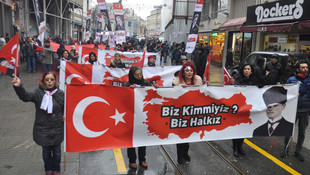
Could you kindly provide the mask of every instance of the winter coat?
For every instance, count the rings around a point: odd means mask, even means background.
[[[251,77],[247,78],[244,76],[243,75],[241,72],[240,74],[237,78],[236,76],[235,83],[233,84],[238,85],[257,85],[258,83],[257,79],[256,78],[253,74],[249,76]]]
[[[76,52],[75,50],[71,49],[70,52],[69,58],[70,58],[73,60],[71,61],[77,63],[79,56]]]
[[[14,86],[14,90],[20,99],[25,102],[34,102],[36,110],[35,116],[35,120],[33,128],[33,138],[36,143],[41,146],[45,146],[60,145],[64,138],[64,124],[63,120],[64,110],[64,92],[58,88],[57,92],[53,96],[53,109],[52,114],[48,114],[47,111],[40,109],[41,104],[43,97],[45,93],[44,89],[46,89],[45,85],[40,85],[40,87],[36,89],[32,92],[28,92],[24,89],[22,85],[18,87]]]
[[[28,42],[26,42],[26,53],[27,57],[34,57],[35,55],[35,49],[37,48],[36,45],[32,44],[31,44]]]
[[[280,63],[278,62],[274,64],[270,62],[269,61],[266,65],[266,70],[270,72],[267,76],[266,84],[269,85],[273,85],[277,84],[278,81],[279,83],[282,75],[282,67]]]
[[[200,75],[198,76],[203,77],[206,65],[208,55],[207,57],[207,54],[204,52],[203,52],[198,55],[197,64],[196,71],[197,69],[197,75]]]
[[[40,60],[42,64],[53,64],[53,48],[52,46],[46,47],[44,46],[41,52],[40,56]],[[43,53],[45,53],[45,56],[43,56]]]
[[[126,68],[125,65],[122,60],[119,62],[117,62],[113,59],[111,59],[111,62],[110,67],[115,68]]]
[[[301,78],[297,75],[289,78],[286,83],[289,84],[296,83],[300,82],[299,91],[298,101],[297,110],[299,112],[309,112],[310,110],[310,78],[309,74],[306,78]]]

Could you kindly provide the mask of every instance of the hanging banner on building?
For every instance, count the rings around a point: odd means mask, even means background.
[[[111,50],[104,50],[92,48],[84,47],[80,47],[79,50],[79,56],[78,63],[82,64],[86,63],[89,58],[89,53],[92,52],[96,53],[97,57],[98,60],[100,64],[103,64],[107,66],[110,66],[110,60],[114,58],[114,56],[117,51]],[[121,57],[124,62],[126,67],[129,68],[133,66],[131,65],[135,65],[142,59],[143,55],[143,52],[133,52],[135,53],[129,52],[119,52],[121,55]],[[160,57],[159,53],[156,53],[148,52],[145,54],[146,58],[151,55],[155,56],[156,58],[155,63],[156,65],[160,65]],[[144,65],[147,65],[148,59],[145,59],[144,61]]]
[[[44,41],[46,26],[46,21],[45,23],[42,7],[41,1],[42,3],[42,1],[37,0],[33,0],[34,11],[36,18],[38,28],[39,32],[39,34],[38,38],[41,42],[43,45]]]
[[[111,25],[110,22],[109,15],[107,7],[105,0],[97,0],[100,11],[103,17],[105,23],[104,30],[111,31],[112,31]]]
[[[200,22],[201,14],[203,6],[203,4],[204,0],[197,0],[195,7],[194,13],[193,15],[193,19],[191,24],[190,31],[189,33],[186,47],[185,52],[190,53],[192,53],[195,48],[196,42],[197,44],[198,34],[199,26]]]
[[[102,15],[103,14],[99,13],[97,18],[96,29],[96,34],[95,41],[100,43],[101,39],[102,25]]]
[[[60,89],[64,89],[65,84],[76,84],[80,85],[85,84],[102,84],[110,86],[121,86],[124,82],[128,81],[128,77],[129,69],[124,70],[120,69],[112,69],[99,65],[95,65],[85,64],[85,65],[69,62],[61,62],[60,76],[59,80],[60,84]],[[166,66],[164,67],[143,67],[143,75],[145,79],[151,82],[160,86],[171,86],[173,78],[175,73],[181,69],[181,66]]]
[[[92,9],[88,10],[87,14],[86,23],[86,27],[85,40],[88,41],[90,37],[90,33],[91,21],[91,16],[92,10],[90,10]]]
[[[123,8],[121,3],[113,3],[113,6],[115,18],[116,23],[114,36],[115,38],[116,44],[123,44],[121,43],[126,42],[125,27],[124,13]]]
[[[131,89],[133,88],[93,85],[94,84],[78,86],[68,84],[66,88],[66,103],[65,107],[66,114],[65,151],[70,152],[75,152],[101,150],[107,149],[159,145],[194,142],[231,139],[240,138],[251,138],[257,136],[291,136],[293,133],[296,113],[298,90],[298,85],[272,86],[267,86],[260,89],[254,86],[228,86],[220,87],[210,86],[190,87],[184,88],[180,86],[165,88],[158,88],[148,87]],[[275,119],[279,124],[271,131],[268,127],[268,121]],[[281,109],[274,109],[278,114],[277,118],[268,106],[278,104]]]

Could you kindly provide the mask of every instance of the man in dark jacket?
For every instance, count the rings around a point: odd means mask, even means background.
[[[193,61],[195,66],[197,67],[198,55],[199,55],[198,52],[199,45],[197,44],[196,43],[195,48],[192,53],[191,57]]]
[[[267,63],[266,67],[267,75],[267,80],[266,84],[269,85],[281,84],[280,83],[280,79],[282,75],[282,67],[280,63],[278,62],[279,56],[277,54],[273,54],[272,57],[271,61]]]
[[[205,49],[201,47],[199,48],[198,49],[198,55],[199,53],[198,57],[196,69],[197,71],[197,75],[199,75],[203,80],[203,77],[206,65],[207,59],[207,55],[204,50]]]
[[[26,50],[27,58],[28,72],[32,72],[31,71],[35,72],[36,70],[35,54],[35,49],[37,48],[35,44],[33,42],[31,37],[28,37],[26,44]]]
[[[164,58],[164,63],[166,63],[168,54],[169,54],[169,47],[167,43],[167,42],[166,40],[163,44],[162,49],[162,55]]]
[[[231,70],[230,69],[233,65],[233,57],[232,48],[229,48],[227,53],[225,66],[227,70]]]
[[[289,78],[286,83],[288,84],[295,83],[300,83],[299,90],[298,102],[297,109],[296,120],[299,120],[298,125],[298,138],[295,150],[294,155],[298,160],[303,161],[304,161],[304,157],[300,154],[305,137],[305,132],[308,125],[309,120],[310,104],[310,78],[308,70],[308,63],[306,62],[301,62],[298,66],[296,75]],[[280,153],[280,157],[285,158],[288,156],[289,148],[289,142],[292,137],[286,137],[285,140],[285,145],[284,152]]]

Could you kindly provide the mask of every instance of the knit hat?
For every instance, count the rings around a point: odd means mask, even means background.
[[[148,55],[148,59],[152,59],[150,58],[156,59],[154,55],[150,55],[149,57]]]
[[[263,95],[263,98],[266,105],[267,107],[269,104],[276,103],[282,103],[282,104],[287,102],[287,89],[286,89],[283,87],[278,86],[274,86],[265,91]]]

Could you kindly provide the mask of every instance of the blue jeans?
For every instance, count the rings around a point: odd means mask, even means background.
[[[167,59],[167,55],[168,55],[165,51],[163,54],[164,59],[164,63],[166,63]]]
[[[52,64],[43,64],[44,73],[49,72],[51,72],[52,68]]]
[[[61,145],[55,145],[51,146],[42,146],[42,153],[44,162],[45,172],[60,172],[61,153]]]
[[[34,56],[27,56],[27,62],[28,68],[28,72],[35,71],[36,71],[35,58]]]

